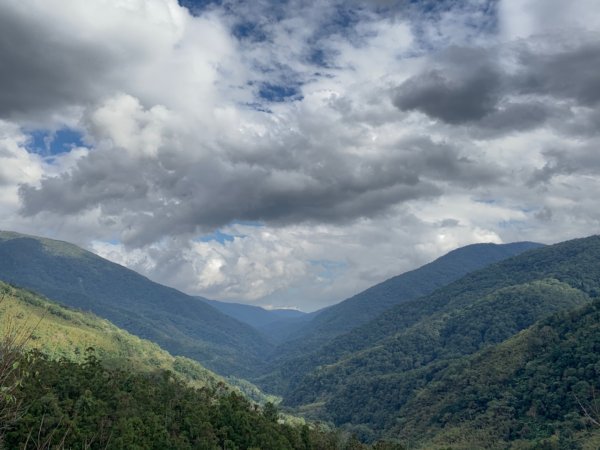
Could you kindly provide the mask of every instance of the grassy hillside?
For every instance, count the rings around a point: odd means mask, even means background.
[[[248,375],[261,365],[262,356],[270,347],[270,343],[253,328],[226,315],[198,299],[153,282],[134,272],[67,243],[0,231],[0,280],[38,292],[65,305],[93,313],[138,336],[157,343],[172,354],[186,356],[199,361],[211,369],[227,375]]]
[[[26,344],[26,349],[36,349],[53,359],[64,358],[76,362],[83,362],[88,347],[93,347],[96,353],[107,366],[139,372],[150,372],[161,369],[170,370],[195,387],[215,386],[225,379],[204,368],[199,363],[184,357],[174,357],[155,344],[132,335],[105,320],[89,314],[70,310],[30,292],[0,282],[0,329],[3,336],[13,330],[19,330],[20,334],[32,336]]]
[[[552,312],[567,309],[597,296],[600,291],[600,237],[595,236],[530,251],[471,274],[425,297],[395,307],[368,324],[338,338],[319,351],[296,360],[297,373],[307,373],[302,377],[295,377],[293,372],[287,372],[289,389],[284,394],[285,402],[332,420],[337,424],[352,424],[364,428],[365,434],[387,430],[394,424],[396,411],[403,406],[415,388],[423,381],[419,374],[424,367],[459,358],[506,339]]]
[[[501,245],[491,244],[474,244],[454,250],[430,263],[419,268],[391,278],[337,304],[316,313],[313,318],[290,336],[286,340],[276,351],[278,360],[284,360],[314,349],[330,341],[334,338],[370,321],[394,306],[423,296],[462,277],[468,273],[507,258],[543,245],[530,242],[522,242]]]
[[[421,378],[427,380],[396,413],[397,421],[388,434],[414,448],[447,448],[451,445],[455,449],[490,448],[530,449],[534,448],[555,449],[600,448],[600,354],[600,301],[578,309],[558,314],[540,322],[503,343],[457,361],[421,371]]]

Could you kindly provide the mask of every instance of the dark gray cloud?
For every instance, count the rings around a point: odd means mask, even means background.
[[[450,80],[439,70],[428,72],[406,82],[400,87],[394,100],[394,104],[403,111],[418,110],[430,116],[452,124],[462,123],[481,119],[493,111],[497,101],[496,88],[498,78],[492,71],[480,72],[461,80]]]
[[[440,119],[449,124],[457,124],[477,121],[494,112],[501,97],[501,87],[502,79],[499,69],[492,64],[487,54],[481,50],[454,48],[446,53],[444,58],[446,66],[433,69],[411,78],[398,87],[393,100],[394,104],[403,111],[418,110],[434,118]]]
[[[412,138],[399,142],[386,152],[372,157],[346,154],[343,149],[332,149],[319,155],[319,148],[301,148],[289,141],[275,151],[271,142],[271,152],[248,154],[233,161],[208,154],[201,156],[191,154],[174,161],[168,159],[172,149],[162,148],[154,158],[133,156],[118,148],[95,150],[80,160],[74,169],[58,177],[43,179],[40,187],[21,186],[22,214],[28,216],[49,212],[61,215],[74,215],[98,206],[105,217],[119,217],[129,244],[138,245],[154,241],[165,235],[188,234],[221,226],[236,220],[264,222],[281,225],[304,222],[341,223],[385,213],[390,207],[406,201],[435,197],[443,194],[446,183],[470,187],[498,182],[499,174],[493,168],[464,156],[454,147],[447,144],[437,144],[426,138]]]
[[[600,100],[600,78],[597,71],[600,66],[600,41],[586,42],[577,45],[570,45],[566,47],[556,42],[556,49],[538,51],[533,47],[523,49],[518,54],[521,71],[511,79],[511,84],[515,93],[540,95],[575,100],[579,105],[592,107],[597,105]]]
[[[570,148],[557,148],[549,149],[543,152],[546,161],[544,165],[533,172],[528,181],[529,186],[545,185],[551,182],[554,177],[561,175],[568,175],[576,173],[582,175],[590,175],[594,176],[600,172],[600,154],[598,150],[600,142],[596,139],[585,142],[585,144],[579,144],[575,145]]]
[[[113,65],[107,63],[115,58],[107,48],[91,44],[68,35],[68,30],[59,30],[39,16],[31,15],[25,5],[19,7],[17,2],[0,2],[0,9],[0,106],[0,118],[39,116],[44,113],[53,112],[63,107],[88,101],[98,95],[97,85],[99,80],[107,76],[107,69]]]
[[[534,40],[501,51],[497,48],[486,49],[456,48],[446,50],[433,61],[433,67],[407,80],[398,87],[393,96],[393,104],[403,111],[419,111],[451,125],[468,124],[500,132],[523,131],[543,125],[550,117],[569,115],[570,105],[557,106],[557,102],[570,101],[579,106],[595,108],[600,100],[600,78],[597,74],[600,63],[600,41],[581,41],[566,44],[559,40],[552,45],[539,46]],[[503,58],[510,62],[502,63]]]

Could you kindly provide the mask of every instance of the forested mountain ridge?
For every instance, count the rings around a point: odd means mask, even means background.
[[[247,376],[260,367],[263,353],[272,346],[263,336],[251,327],[224,314],[202,301],[171,288],[156,283],[128,269],[68,243],[9,232],[0,232],[0,280],[38,292],[65,305],[94,313],[109,320],[129,332],[157,343],[172,354],[187,356],[222,374],[229,375]]]
[[[38,425],[51,434],[53,426],[40,424],[40,418],[55,417],[54,426],[63,430],[60,415],[73,419],[73,446],[92,438],[107,443],[106,420],[119,433],[120,445],[160,443],[173,448],[221,448],[234,442],[237,447],[353,449],[365,447],[348,437],[353,433],[366,442],[384,438],[395,442],[373,448],[410,448],[469,449],[476,448],[545,449],[591,449],[600,446],[600,435],[582,410],[600,413],[594,398],[600,376],[600,317],[600,236],[594,236],[529,250],[470,273],[418,299],[405,298],[369,322],[331,339],[328,343],[302,355],[296,354],[260,380],[263,388],[274,388],[284,396],[284,407],[341,428],[341,432],[328,433],[276,424],[272,410],[261,411],[240,397],[220,391],[223,379],[186,358],[172,357],[155,345],[128,334],[104,320],[48,302],[36,295],[0,282],[0,295],[4,292],[9,301],[0,302],[0,317],[21,321],[46,314],[32,335],[33,343],[51,358],[34,354],[30,363],[47,373],[37,379],[26,377],[22,395],[32,403],[31,415],[9,439],[21,448],[26,430]],[[236,348],[246,330],[264,340],[255,330],[195,299],[207,313],[202,320],[218,319],[209,329],[196,330],[187,316],[175,324],[173,316],[189,314],[188,296],[155,283],[70,244],[9,233],[0,233],[0,280],[3,272],[54,293],[53,300],[80,301],[82,310],[97,302],[103,311],[118,314],[166,334],[188,324],[175,338],[194,344],[233,370],[246,363],[245,374],[257,374],[270,347],[250,342]],[[215,344],[227,329],[221,318],[241,327],[241,333]],[[110,380],[115,392],[104,392],[98,379]],[[146,297],[151,308],[133,308]],[[175,401],[166,410],[164,400],[170,394]],[[97,349],[91,361],[87,346]],[[65,383],[60,380],[71,371],[73,375]],[[132,296],[125,289],[138,289]],[[254,354],[241,354],[251,348]]]
[[[530,251],[475,272],[425,297],[396,306],[373,321],[333,340],[331,344],[312,354],[294,361],[298,376],[288,370],[283,392],[285,402],[334,421],[338,425],[353,424],[368,434],[374,430],[387,431],[394,421],[394,411],[401,407],[421,381],[419,373],[425,367],[465,356],[483,347],[497,343],[553,312],[568,309],[596,297],[600,291],[600,236],[588,237]]]
[[[421,370],[420,376],[422,380],[417,391],[396,413],[397,421],[387,434],[415,448],[445,448],[462,449],[483,448],[600,449],[600,313],[600,300],[583,307],[556,314],[539,322],[505,342],[488,348],[468,357]]]
[[[460,278],[468,273],[499,261],[544,245],[531,242],[518,242],[507,244],[495,244],[489,243],[468,245],[454,250],[419,268],[388,279],[357,294],[350,298],[315,313],[313,318],[290,336],[275,351],[276,359],[283,360],[311,351],[318,347],[327,343],[337,336],[345,333],[376,318],[380,314],[396,305],[421,297]]]
[[[396,412],[422,381],[420,370],[432,364],[455,359],[468,355],[488,346],[502,342],[527,327],[555,312],[567,310],[587,303],[591,300],[586,294],[563,283],[549,279],[504,288],[490,294],[462,309],[433,315],[367,349],[353,353],[330,365],[324,366],[304,378],[300,386],[285,397],[287,403],[296,406],[319,403],[323,415],[338,425],[348,424],[366,424],[375,431],[388,430],[395,422]]]

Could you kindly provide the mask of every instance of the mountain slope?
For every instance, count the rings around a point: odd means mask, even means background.
[[[168,287],[155,283],[132,271],[68,243],[7,232],[0,232],[0,280],[38,292],[65,305],[94,313],[113,322],[118,326],[138,336],[155,342],[172,354],[187,356],[222,374],[247,376],[260,366],[262,356],[270,347],[269,342],[251,327],[224,314],[200,300]]]
[[[506,244],[473,244],[454,250],[430,263],[419,268],[391,278],[368,289],[350,298],[317,313],[312,320],[291,336],[279,350],[285,360],[291,355],[303,353],[323,344],[340,335],[368,322],[393,306],[424,296],[470,272],[531,249],[538,248],[543,244],[528,242]]]
[[[546,279],[500,289],[464,307],[435,314],[396,334],[380,341],[374,346],[352,354],[329,366],[325,366],[304,379],[301,386],[286,397],[287,404],[304,404],[325,401],[323,408],[327,417],[339,425],[346,423],[365,424],[376,430],[387,430],[393,425],[395,412],[422,379],[419,371],[423,367],[471,354],[487,346],[499,343],[555,312],[566,310],[591,302],[585,293],[552,279]]]
[[[233,390],[237,390],[256,402],[277,401],[276,397],[266,395],[248,381],[232,377],[225,378],[205,368],[198,362],[183,356],[173,356],[154,343],[131,334],[107,321],[91,314],[73,310],[51,301],[32,292],[17,288],[0,282],[0,332],[3,337],[18,330],[20,336],[30,336],[25,345],[25,350],[35,349],[52,359],[64,358],[75,363],[84,363],[88,348],[93,348],[96,356],[102,360],[104,366],[116,369],[139,373],[150,373],[159,370],[168,370],[185,383],[193,387],[207,387],[214,388],[225,383]]]
[[[587,301],[600,293],[600,237],[594,236],[530,251],[468,275],[428,296],[396,306],[368,324],[335,339],[332,343],[280,370],[279,377],[288,376],[284,399],[287,404],[304,407],[339,424],[365,425],[371,430],[386,430],[394,423],[395,412],[422,381],[416,374],[424,367],[468,355],[487,345],[499,342],[547,315]]]
[[[132,335],[105,320],[89,314],[68,309],[35,294],[0,282],[0,329],[3,336],[15,331],[24,336],[31,336],[25,345],[25,349],[36,349],[53,359],[64,358],[74,362],[83,362],[88,348],[94,348],[96,354],[108,366],[136,372],[150,372],[158,370],[169,370],[191,385],[198,387],[206,386],[213,387],[226,380],[203,367],[197,362],[184,357],[174,357],[155,344]]]
[[[600,420],[600,404],[597,397],[600,387],[600,302],[596,301],[592,304],[572,311],[560,313],[538,323],[503,343],[452,363],[421,372],[420,376],[427,381],[396,414],[397,422],[388,434],[404,442],[412,442],[411,448],[456,448],[524,448],[523,441],[538,441],[540,448],[558,449],[577,448],[597,448],[600,444],[600,425],[592,423]]]

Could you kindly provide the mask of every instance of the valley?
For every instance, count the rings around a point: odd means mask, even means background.
[[[36,350],[31,364],[45,365],[52,372],[84,370],[92,352],[105,374],[119,382],[122,371],[135,374],[139,383],[159,373],[169,373],[176,386],[162,389],[190,389],[220,396],[236,395],[256,403],[256,413],[278,405],[280,421],[299,435],[263,448],[305,448],[321,448],[313,442],[330,439],[330,449],[373,444],[374,448],[594,448],[600,436],[594,421],[598,410],[595,397],[598,386],[598,298],[600,291],[600,238],[595,236],[547,246],[531,243],[468,246],[454,251],[421,268],[393,278],[326,309],[309,314],[296,311],[271,311],[241,304],[216,302],[189,296],[157,284],[129,270],[67,243],[2,231],[0,235],[0,274],[2,298],[0,313],[5,335],[15,329],[30,330],[24,351]],[[279,327],[290,330],[288,335],[267,333]],[[65,418],[74,413],[61,402],[61,413]],[[32,414],[22,426],[31,428],[37,419]],[[221,445],[217,436],[208,445]],[[48,390],[58,388],[48,379]]]

